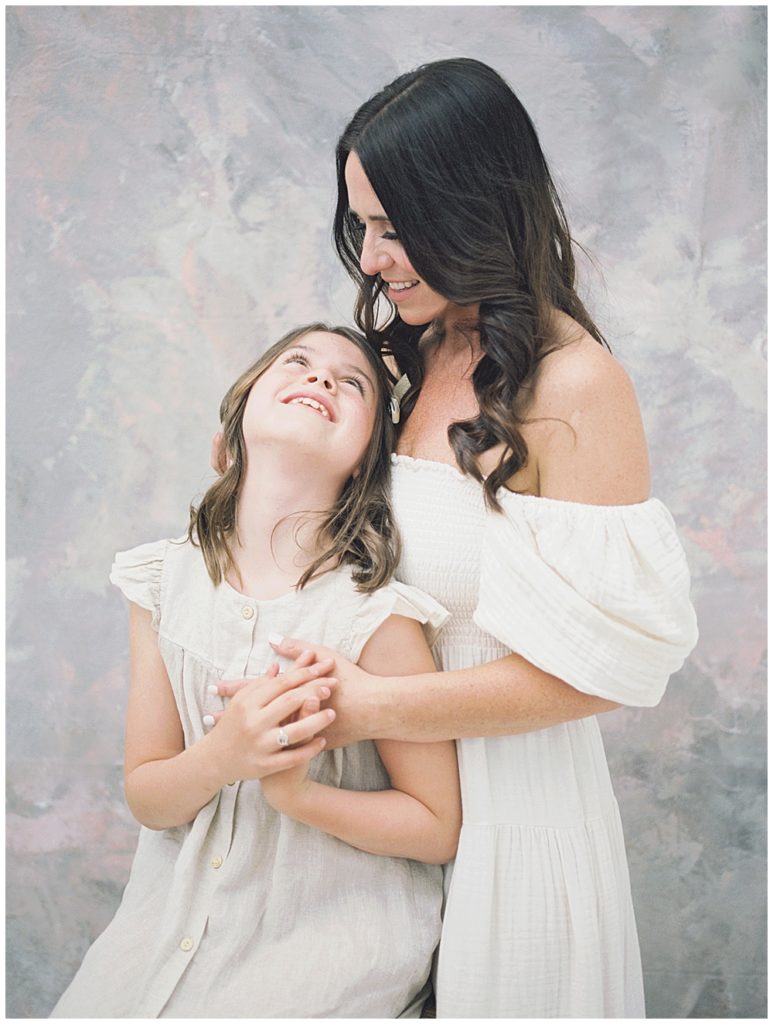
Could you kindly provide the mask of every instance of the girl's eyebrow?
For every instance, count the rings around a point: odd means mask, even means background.
[[[364,377],[373,392],[375,393],[375,386],[368,371],[365,370],[355,364],[347,363],[342,366],[344,370]],[[318,350],[312,346],[304,344],[295,344],[292,348],[300,349],[311,352],[316,355],[319,354]]]

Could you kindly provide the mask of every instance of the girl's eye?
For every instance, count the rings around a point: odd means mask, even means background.
[[[351,222],[351,226],[353,231],[359,234],[363,234],[365,230],[365,224],[360,220],[352,217]]]
[[[386,231],[380,236],[385,240],[396,240],[400,239],[397,233],[393,231]]]
[[[344,378],[344,382],[352,385],[358,390],[360,394],[364,397],[365,393],[365,387],[364,383],[360,378],[356,377],[347,377],[349,378]]]
[[[293,352],[288,354],[283,361],[284,364],[295,363],[299,363],[305,366],[309,366],[309,360],[302,352]]]

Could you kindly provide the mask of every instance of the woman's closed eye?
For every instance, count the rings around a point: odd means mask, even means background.
[[[360,236],[364,236],[366,229],[366,224],[360,219],[353,216],[351,220],[351,225],[354,232]],[[393,230],[384,230],[379,237],[385,240],[395,241],[399,239],[398,233]]]

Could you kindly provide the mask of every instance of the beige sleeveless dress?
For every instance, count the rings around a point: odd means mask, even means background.
[[[82,966],[54,1009],[54,1017],[304,1018],[417,1016],[440,931],[443,869],[409,860],[371,855],[277,813],[264,801],[258,780],[225,786],[188,825],[156,832],[142,827],[129,881],[115,917],[88,952]],[[270,601],[255,601],[224,584],[213,588],[199,550],[188,543],[164,540],[118,554],[110,578],[131,601],[151,610],[188,746],[204,735],[203,715],[222,709],[223,699],[209,695],[206,687],[217,679],[258,675],[275,656],[267,641],[270,633],[311,637],[356,661],[367,639],[391,613],[425,622],[431,639],[447,614],[435,601],[415,589],[396,582],[368,596],[356,591],[348,569],[328,573],[301,590]],[[391,785],[373,743],[365,742],[341,750],[325,751],[312,762],[311,775],[320,782],[349,789],[380,790]]]

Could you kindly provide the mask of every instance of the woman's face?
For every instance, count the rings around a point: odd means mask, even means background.
[[[420,325],[445,318],[452,304],[419,277],[412,266],[380,202],[367,177],[356,152],[351,151],[344,168],[350,209],[362,225],[363,237],[360,265],[365,275],[379,275],[385,283],[387,296],[398,307],[401,320],[412,325]]]

